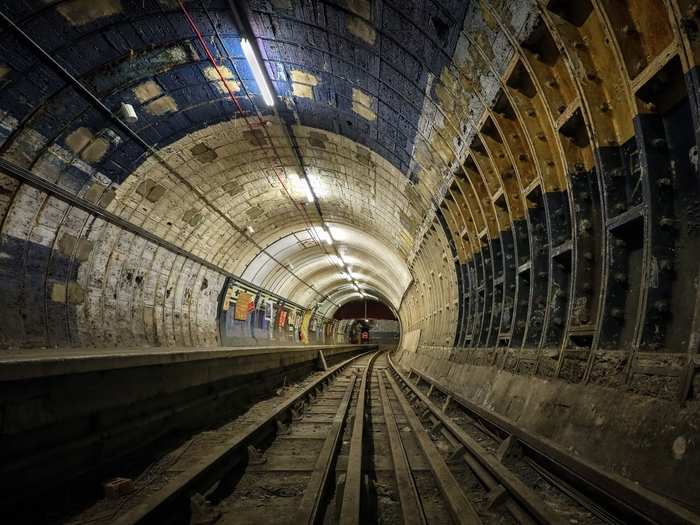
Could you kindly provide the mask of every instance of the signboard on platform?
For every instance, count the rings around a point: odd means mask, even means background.
[[[254,304],[252,300],[252,296],[249,294],[244,292],[240,292],[238,296],[236,302],[234,317],[235,320],[246,320],[248,316],[249,311],[254,310]]]
[[[287,310],[282,308],[281,308],[279,312],[278,321],[277,326],[280,328],[284,328],[285,325],[287,321]]]
[[[226,311],[229,309],[231,301],[232,301],[234,294],[234,289],[232,288],[228,288],[224,301],[223,306],[223,310]]]

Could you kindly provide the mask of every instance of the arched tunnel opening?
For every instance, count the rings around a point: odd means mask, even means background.
[[[347,302],[334,313],[334,319],[340,320],[339,331],[345,334],[347,342],[354,343],[375,343],[379,345],[387,345],[392,348],[397,346],[400,341],[401,332],[400,321],[394,311],[382,301],[367,298]]]
[[[699,4],[694,0],[65,0],[0,0],[0,519],[4,523],[628,523],[700,523],[700,407],[699,176]]]

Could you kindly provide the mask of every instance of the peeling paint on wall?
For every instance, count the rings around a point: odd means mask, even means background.
[[[218,156],[215,150],[214,150],[204,143],[199,143],[189,150],[195,158],[199,161],[203,163],[208,163],[214,161]]]
[[[81,159],[89,163],[94,163],[100,161],[104,156],[108,150],[110,144],[108,140],[103,137],[98,137],[89,144],[80,154]]]
[[[89,129],[82,127],[73,131],[67,136],[65,141],[67,146],[73,153],[78,154],[93,140],[93,134]]]
[[[166,188],[161,185],[154,183],[151,179],[147,179],[140,183],[136,190],[137,193],[152,202],[156,202],[166,193]]]
[[[234,93],[240,91],[240,83],[235,80],[234,73],[226,66],[218,66],[218,70],[212,66],[206,66],[203,70],[204,76],[211,82],[213,82],[217,90],[222,94],[228,94],[227,85],[229,90]],[[224,79],[225,83],[220,80],[219,72]]]
[[[170,95],[164,96],[154,100],[145,106],[147,112],[153,115],[162,115],[168,113],[177,111],[178,107],[175,101]]]
[[[100,18],[112,16],[122,12],[121,0],[70,0],[61,3],[56,7],[57,11],[73,25],[82,26],[90,23]]]
[[[361,90],[356,88],[352,88],[353,100],[353,111],[367,120],[373,121],[376,120],[376,113],[371,108],[373,105],[373,97],[372,97]]]
[[[83,196],[83,198],[93,203],[100,203],[103,207],[107,207],[115,195],[114,190],[99,182],[93,182]]]
[[[59,251],[65,255],[70,257],[74,257],[79,261],[83,262],[88,260],[93,247],[93,243],[87,239],[83,238],[79,238],[70,234],[66,233],[61,236],[58,245]]]
[[[160,86],[153,80],[149,80],[133,88],[134,95],[135,95],[138,101],[144,103],[156,97],[160,96],[163,92]]]
[[[357,16],[349,15],[346,19],[346,23],[348,31],[357,37],[369,44],[374,45],[376,38],[376,30],[368,23],[363,19]]]
[[[345,4],[348,10],[352,11],[355,14],[366,19],[371,19],[371,9],[372,5],[369,0],[345,0]]]
[[[64,283],[54,283],[51,290],[51,300],[54,302],[76,304],[82,304],[85,298],[85,293],[82,287],[76,282],[70,282],[66,284]]]
[[[183,214],[182,220],[190,225],[190,226],[195,227],[201,223],[204,218],[202,214],[196,209],[189,209]]]
[[[311,146],[318,148],[325,149],[325,144],[328,140],[328,136],[322,133],[314,132],[316,131],[310,131],[308,137],[308,139]]]
[[[290,74],[292,81],[292,88],[294,96],[305,98],[313,99],[313,87],[317,86],[319,82],[318,78],[312,74],[299,70],[292,70]]]
[[[92,163],[100,161],[109,149],[110,143],[105,137],[95,137],[93,133],[84,126],[75,130],[66,137],[66,144],[72,152],[79,155],[82,160],[88,163]]]

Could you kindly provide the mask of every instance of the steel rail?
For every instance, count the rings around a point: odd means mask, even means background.
[[[671,524],[696,525],[700,524],[700,516],[687,508],[630,480],[605,470],[579,457],[572,456],[552,441],[536,436],[529,432],[518,427],[504,417],[488,411],[464,398],[428,375],[411,368],[411,373],[451,398],[455,402],[471,417],[494,430],[502,437],[511,436],[516,439],[527,457],[556,476],[574,487],[607,511],[612,512],[626,523],[664,525]],[[393,369],[398,369],[390,362]]]
[[[116,525],[133,525],[158,521],[177,501],[198,491],[203,492],[238,464],[247,452],[247,446],[274,430],[275,423],[283,419],[295,405],[310,395],[321,385],[329,381],[350,364],[371,352],[364,352],[333,367],[293,397],[271,409],[264,417],[240,431],[233,437],[204,457],[192,466],[172,479],[167,485],[151,495],[138,505],[131,509],[116,520]]]
[[[391,454],[403,522],[404,525],[426,525],[426,519],[419,495],[412,474],[405,449],[402,442],[397,422],[389,400],[381,373],[377,373],[377,378],[385,423]]]
[[[339,520],[340,525],[359,525],[361,518],[361,495],[363,472],[363,449],[366,391],[373,364],[380,352],[373,355],[363,373],[356,403],[353,423],[353,427],[348,458],[348,464],[346,474]]]
[[[526,485],[507,468],[475,440],[460,428],[424,394],[402,374],[389,358],[389,363],[394,373],[426,407],[452,436],[460,443],[462,452],[458,449],[455,454],[461,456],[478,478],[490,489],[494,488],[494,480],[505,488],[514,499],[527,510],[537,523],[552,525],[567,525],[568,521],[559,516],[530,488]],[[510,505],[509,510],[515,518],[522,522],[520,510]]]
[[[440,453],[415,413],[410,404],[389,371],[385,369],[385,375],[400,404],[408,423],[412,430],[426,458],[435,479],[436,483],[444,498],[454,522],[459,525],[474,525],[483,523],[474,508],[462,490],[460,485],[445,462]]]
[[[305,488],[301,502],[290,523],[312,525],[316,522],[318,515],[326,490],[328,479],[337,454],[339,442],[344,429],[344,425],[357,378],[354,374],[347,387],[342,400],[334,417],[333,422],[317,459],[309,482]]]

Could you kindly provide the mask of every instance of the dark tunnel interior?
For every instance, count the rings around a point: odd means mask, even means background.
[[[700,523],[700,159],[700,1],[685,0],[0,0],[0,521],[4,523],[307,523]]]

